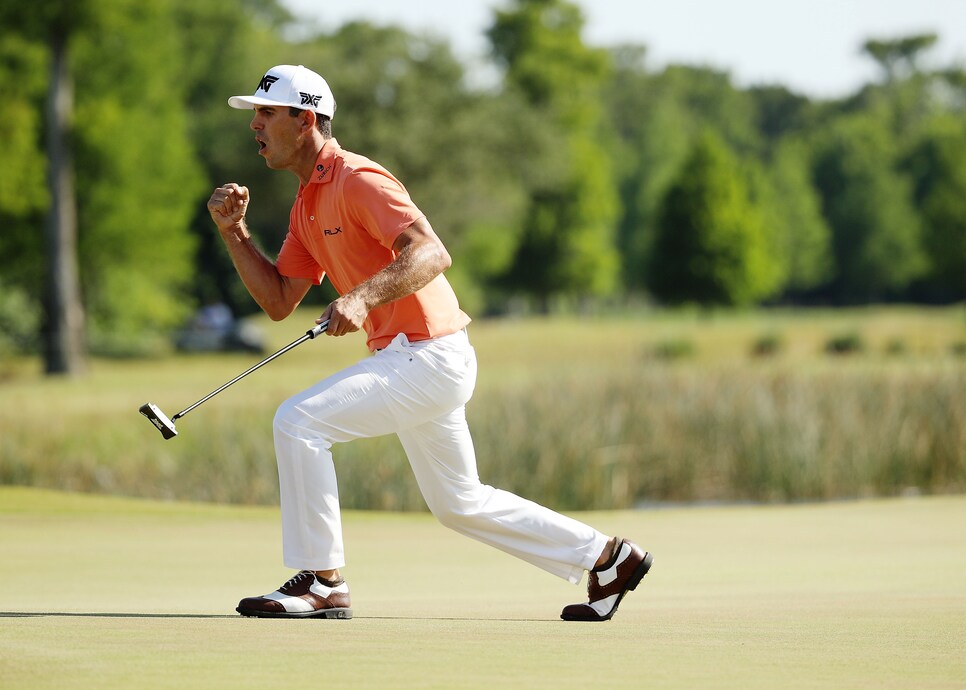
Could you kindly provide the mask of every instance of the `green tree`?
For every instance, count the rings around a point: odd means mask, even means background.
[[[752,100],[733,86],[727,73],[707,68],[671,66],[656,74],[650,73],[645,64],[645,50],[637,46],[624,46],[612,51],[615,68],[605,91],[604,102],[618,139],[612,155],[617,162],[621,207],[618,229],[618,241],[625,285],[631,290],[645,288],[652,245],[655,237],[657,215],[663,199],[702,132],[714,131],[734,149],[748,155],[757,154],[761,148]]]
[[[604,92],[604,102],[617,137],[612,154],[615,161],[621,205],[616,240],[621,257],[623,282],[628,291],[645,289],[647,261],[655,233],[655,218],[660,202],[688,154],[693,136],[689,126],[681,124],[689,121],[690,115],[677,98],[664,97],[659,84],[660,78],[647,73],[644,47],[624,46],[612,52],[615,68]]]
[[[923,273],[926,266],[922,249],[920,220],[912,204],[912,192],[909,180],[897,171],[897,152],[887,123],[860,114],[837,118],[823,131],[814,146],[812,174],[822,199],[823,214],[832,229],[835,264],[830,293],[838,302],[859,303],[874,301],[898,295]]]
[[[922,52],[935,45],[938,40],[938,35],[933,33],[915,35],[893,39],[869,39],[863,45],[863,50],[868,54],[879,64],[887,83],[892,83],[903,77],[919,72],[920,68],[920,60]]]
[[[883,83],[870,85],[860,91],[856,97],[845,102],[845,110],[854,114],[861,113],[887,124],[891,128],[894,140],[900,149],[913,146],[921,137],[932,119],[947,111],[956,98],[951,89],[952,85],[946,74],[924,70],[921,61],[921,54],[936,43],[938,38],[934,33],[886,40],[868,40],[863,47],[864,51],[877,62],[884,75]]]
[[[295,192],[294,178],[271,171],[257,154],[253,133],[249,128],[252,112],[232,109],[226,104],[229,95],[253,93],[263,72],[278,63],[311,64],[311,58],[299,54],[283,36],[293,17],[274,0],[243,0],[237,3],[223,3],[212,0],[171,0],[176,31],[181,45],[181,86],[185,95],[188,137],[206,181],[191,215],[190,230],[196,248],[192,260],[195,269],[189,295],[199,302],[221,301],[229,305],[235,314],[240,316],[261,311],[241,282],[210,217],[204,202],[213,187],[232,181],[248,186],[252,194],[252,203],[248,212],[249,227],[261,245],[271,252],[279,246],[287,229],[288,212]]]
[[[765,142],[776,146],[787,137],[798,135],[808,131],[813,127],[817,116],[815,104],[806,97],[792,92],[781,86],[757,86],[746,91],[753,108],[754,127]]]
[[[182,60],[183,51],[170,3],[143,4],[137,0],[116,0],[99,4],[95,30],[78,35],[74,65],[78,96],[76,114],[77,166],[84,174],[78,177],[79,219],[83,230],[79,247],[83,267],[82,278],[90,316],[92,345],[103,353],[130,353],[144,347],[185,318],[189,306],[184,298],[193,274],[193,243],[188,227],[193,205],[202,201],[205,189],[188,133]]]
[[[934,121],[931,128],[911,153],[904,166],[914,181],[914,199],[923,219],[923,245],[929,260],[930,268],[927,281],[942,299],[966,300],[966,128],[960,118],[948,117]]]
[[[560,161],[559,166],[546,165],[544,178],[532,181],[524,217],[523,234],[506,281],[510,287],[534,295],[545,310],[555,295],[603,295],[615,290],[619,268],[614,239],[618,208],[613,167],[609,157],[600,94],[609,65],[606,52],[587,47],[580,38],[584,20],[578,7],[562,0],[516,0],[507,10],[499,10],[488,33],[498,64],[505,69],[508,88],[518,90],[543,120],[543,127],[555,138],[559,154],[544,163]]]
[[[0,100],[0,122],[4,122],[6,135],[0,167],[0,278],[0,352],[36,348],[44,288],[42,277],[45,273],[43,245],[44,214],[49,206],[49,193],[46,182],[47,166],[43,146],[43,106],[46,88],[47,54],[41,45],[9,30],[6,22],[0,21],[0,82],[18,85],[6,98]]]
[[[694,303],[704,305],[748,305],[772,294],[778,289],[781,276],[772,254],[773,246],[766,234],[763,217],[750,198],[741,164],[716,135],[707,132],[697,140],[687,161],[666,195],[658,215],[657,232],[648,270],[648,287],[658,299],[671,303]]]
[[[0,7],[0,26],[8,27],[5,33],[18,33],[24,38],[41,46],[47,52],[46,95],[44,102],[44,152],[46,159],[48,198],[44,228],[45,270],[44,301],[44,342],[45,368],[48,374],[79,374],[86,368],[85,331],[85,314],[81,298],[77,250],[77,209],[74,186],[74,149],[71,138],[74,96],[73,76],[69,70],[72,45],[77,34],[90,28],[95,9],[90,1],[53,0],[38,6],[6,4]]]
[[[818,288],[832,276],[831,230],[822,215],[821,200],[810,176],[808,153],[803,140],[788,138],[779,143],[770,159],[756,169],[761,171],[754,186],[756,204],[762,209],[776,267],[782,277],[781,284],[784,291],[793,294],[802,294]]]
[[[169,2],[144,5],[136,0],[69,1],[25,8],[4,4],[1,24],[43,55],[51,70],[43,81],[49,93],[44,129],[47,141],[46,164],[51,182],[47,270],[41,280],[53,288],[49,306],[47,360],[49,372],[75,371],[78,367],[57,362],[66,350],[79,356],[90,343],[100,352],[131,352],[182,319],[185,313],[184,289],[192,277],[192,245],[186,222],[201,193],[199,169],[187,136],[181,56],[183,52]],[[86,339],[76,315],[60,326],[57,320],[79,311],[82,295],[88,330]],[[13,239],[25,249],[33,249],[33,242]],[[31,255],[21,257],[26,264],[36,261]],[[63,339],[64,330],[71,334],[69,346]],[[22,225],[16,231],[30,233],[32,228]],[[75,218],[77,232],[69,232]]]
[[[39,230],[43,225],[50,197],[46,181],[47,165],[43,145],[43,110],[47,82],[48,54],[43,45],[11,30],[6,22],[0,20],[0,80],[9,84],[16,83],[19,87],[8,98],[0,99],[0,121],[5,123],[7,133],[0,168],[0,267],[4,282],[4,291],[15,289],[30,300],[35,310],[40,312],[43,287],[43,234]]]

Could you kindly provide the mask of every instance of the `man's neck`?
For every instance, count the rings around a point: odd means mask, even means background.
[[[319,154],[328,140],[322,139],[321,135],[313,134],[305,143],[301,150],[301,154],[297,163],[289,169],[299,178],[301,186],[307,186],[311,180]]]

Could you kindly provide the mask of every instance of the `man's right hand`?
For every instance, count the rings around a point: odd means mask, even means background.
[[[233,183],[229,183],[215,189],[207,203],[207,207],[213,220],[220,230],[230,230],[242,223],[246,213],[249,200],[249,188]]]

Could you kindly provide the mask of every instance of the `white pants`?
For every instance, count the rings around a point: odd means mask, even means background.
[[[401,333],[383,350],[313,386],[283,403],[274,418],[274,437],[279,472],[285,566],[296,569],[327,570],[345,566],[337,481],[332,455],[333,444],[394,433],[400,438],[428,508],[445,526],[518,557],[573,583],[579,582],[584,571],[592,568],[609,537],[586,525],[510,493],[480,483],[474,449],[465,416],[465,403],[471,398],[476,378],[476,356],[464,330],[453,335],[412,343]]]

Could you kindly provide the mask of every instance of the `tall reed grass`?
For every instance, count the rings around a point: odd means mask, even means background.
[[[647,366],[605,379],[548,380],[529,390],[492,392],[474,409],[482,471],[500,479],[509,488],[549,497],[562,507],[629,507],[646,501],[787,501],[895,494],[912,490],[926,492],[960,491],[966,487],[966,371],[959,367],[900,370],[849,365],[802,372],[793,368],[741,366],[702,371],[688,366]]]
[[[563,510],[623,508],[664,501],[799,501],[920,492],[937,493],[966,491],[966,358],[954,356],[945,344],[962,335],[964,325],[958,312],[942,314],[941,332],[906,338],[902,354],[859,354],[843,357],[824,354],[824,342],[842,324],[798,317],[621,319],[596,321],[560,320],[481,324],[470,329],[481,363],[481,379],[468,411],[483,481]],[[250,364],[244,357],[173,357],[162,362],[98,363],[91,377],[75,381],[46,380],[23,372],[0,386],[0,482],[161,498],[243,503],[277,502],[277,479],[271,442],[271,419],[278,402],[307,384],[363,355],[358,342],[334,340],[291,352],[179,421],[179,437],[166,442],[135,410],[150,399],[171,415]],[[424,506],[397,440],[389,436],[335,447],[341,494],[345,508],[420,510]],[[762,333],[782,332],[783,351],[764,358],[753,354]],[[901,328],[886,329],[859,318],[866,343],[894,339]],[[692,342],[692,355],[672,358],[657,356],[660,344],[672,339]],[[272,331],[282,345],[289,334]]]

